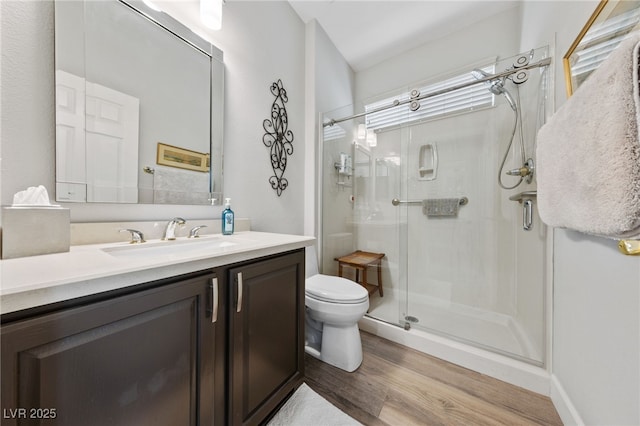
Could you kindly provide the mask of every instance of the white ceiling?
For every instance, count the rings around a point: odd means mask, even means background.
[[[354,71],[360,71],[394,56],[439,38],[513,7],[518,4],[518,0],[499,1],[471,0],[416,0],[412,1],[392,0],[381,1],[361,0],[289,0],[290,4],[305,23],[313,19],[317,20]]]

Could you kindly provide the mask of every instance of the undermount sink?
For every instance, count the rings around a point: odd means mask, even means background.
[[[158,241],[101,248],[101,250],[110,255],[115,257],[130,258],[155,257],[159,256],[192,254],[196,252],[208,253],[222,251],[230,247],[237,246],[237,242],[228,241],[220,237],[212,236],[211,237],[204,236],[197,238],[166,241]]]

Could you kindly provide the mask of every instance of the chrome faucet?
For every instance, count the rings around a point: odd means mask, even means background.
[[[131,238],[130,243],[133,244],[143,243],[146,242],[146,241],[142,232],[134,229],[120,229],[119,232],[130,232],[131,234]]]
[[[199,232],[200,229],[208,226],[206,225],[199,225],[201,226],[196,226],[191,229],[189,234],[188,238],[198,238],[200,237]]]
[[[176,225],[183,225],[186,223],[185,219],[179,217],[175,217],[167,223],[162,240],[175,240],[176,238],[175,233],[175,229]]]

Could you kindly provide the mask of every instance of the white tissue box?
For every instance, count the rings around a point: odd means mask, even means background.
[[[70,248],[70,213],[68,208],[54,207],[2,207],[2,259],[6,259],[62,252],[68,252]]]

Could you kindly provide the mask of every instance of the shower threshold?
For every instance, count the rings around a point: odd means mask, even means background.
[[[540,352],[520,324],[511,316],[453,303],[444,304],[431,298],[411,296],[408,312],[420,312],[420,317],[399,312],[393,313],[394,306],[390,304],[374,305],[366,315],[371,318],[394,324],[386,319],[397,318],[395,325],[407,331],[417,329],[451,338],[463,342],[517,358],[526,359],[535,364],[541,363],[542,359]]]

